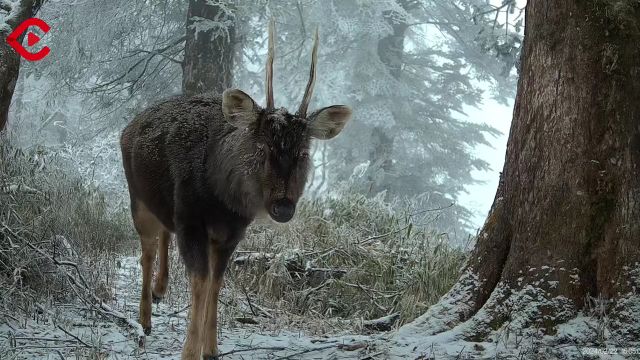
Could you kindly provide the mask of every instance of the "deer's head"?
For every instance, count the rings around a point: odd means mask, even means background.
[[[269,27],[269,44],[266,68],[266,107],[259,106],[249,95],[238,89],[228,89],[223,94],[222,108],[226,120],[234,126],[241,129],[255,141],[260,169],[256,172],[262,192],[265,209],[273,220],[280,222],[287,222],[293,217],[297,203],[303,192],[312,160],[309,153],[311,138],[327,140],[338,135],[352,115],[350,108],[343,105],[334,105],[322,108],[308,114],[307,110],[313,91],[316,75],[316,68],[318,45],[318,31],[315,32],[312,54],[310,77],[300,106],[294,114],[283,108],[276,108],[274,104],[273,83],[274,33],[276,29],[272,20]]]

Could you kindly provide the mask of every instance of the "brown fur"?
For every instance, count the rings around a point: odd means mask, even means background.
[[[217,300],[228,260],[244,234],[246,228],[259,213],[266,212],[277,221],[286,222],[293,216],[296,204],[302,194],[310,165],[309,150],[311,138],[329,139],[339,133],[351,114],[345,106],[332,106],[317,111],[306,118],[291,114],[285,109],[262,109],[246,94],[238,90],[228,90],[221,96],[206,94],[190,97],[177,97],[152,106],[137,116],[124,130],[121,137],[123,163],[129,188],[133,221],[141,240],[143,280],[140,307],[140,322],[148,334],[151,329],[151,301],[162,297],[166,290],[168,274],[168,245],[171,233],[175,233],[181,256],[190,275],[192,299],[191,319],[182,358],[199,358],[201,351],[206,356],[215,356],[217,352]],[[159,242],[159,271],[155,286],[151,288],[152,270]]]

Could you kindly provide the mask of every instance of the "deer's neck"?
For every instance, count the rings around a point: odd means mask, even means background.
[[[212,190],[215,196],[219,199],[231,210],[249,219],[253,219],[263,206],[263,201],[257,174],[258,168],[255,143],[249,143],[246,136],[241,136],[240,130],[234,130],[219,138],[214,138],[210,144],[207,162],[207,173],[208,185]]]

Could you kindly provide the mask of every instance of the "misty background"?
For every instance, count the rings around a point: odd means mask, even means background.
[[[153,331],[144,347],[139,347],[145,337],[137,305],[141,300],[140,242],[132,223],[119,143],[121,131],[139,112],[168,97],[239,88],[264,106],[268,23],[273,18],[276,26],[274,73],[275,104],[296,111],[308,82],[313,33],[318,29],[320,38],[315,86],[309,112],[335,103],[351,106],[354,116],[336,139],[315,142],[311,151],[315,164],[293,219],[285,224],[255,221],[229,261],[218,313],[224,336],[223,350],[298,338],[301,331],[318,337],[339,332],[368,334],[411,323],[447,292],[459,278],[477,233],[493,201],[503,163],[517,80],[524,21],[524,2],[513,0],[256,0],[51,0],[38,2],[29,14],[45,20],[52,28],[30,52],[47,45],[52,52],[40,62],[21,61],[9,74],[17,77],[6,129],[0,136],[0,313],[10,315],[23,336],[16,345],[13,329],[0,327],[0,359],[21,351],[41,357],[51,353],[40,343],[54,337],[92,343],[60,349],[64,356],[79,358],[102,353],[147,358],[149,354],[179,355],[186,332],[191,286],[174,240],[168,248],[169,272],[165,298],[153,307]],[[0,33],[11,18],[28,0],[0,0]],[[39,304],[49,304],[56,317],[54,328]],[[291,355],[297,349],[265,350]],[[248,328],[256,325],[261,329],[246,337]]]
[[[400,209],[407,204],[431,214],[428,221],[435,231],[449,234],[450,239],[465,240],[480,227],[492,202],[503,160],[511,116],[523,22],[522,8],[513,1],[414,1],[410,0],[352,1],[289,0],[285,1],[213,1],[219,9],[214,19],[198,19],[188,27],[196,38],[202,34],[223,39],[233,55],[232,85],[248,93],[261,104],[264,100],[264,70],[267,20],[275,17],[277,30],[274,86],[277,105],[295,109],[299,104],[308,75],[312,32],[318,27],[320,32],[319,69],[311,109],[341,103],[353,106],[354,118],[337,140],[329,143],[317,142],[313,151],[316,166],[306,192],[307,197],[327,196],[347,182],[353,191],[380,198]],[[103,2],[51,1],[37,14],[53,27],[42,41],[53,50],[43,62],[23,63],[10,114],[9,129],[17,145],[53,154],[85,180],[87,185],[102,189],[115,210],[129,207],[121,166],[118,142],[120,130],[143,108],[166,97],[182,93],[185,81],[185,20],[188,2],[178,1],[115,1]],[[205,50],[192,56],[208,56]]]

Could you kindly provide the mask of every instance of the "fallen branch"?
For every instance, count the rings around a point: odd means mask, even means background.
[[[236,257],[233,261],[234,264],[239,265],[245,265],[251,262],[260,261],[269,261],[274,258],[275,254],[271,253],[255,252],[252,252]]]
[[[243,324],[248,324],[255,325],[260,323],[256,320],[252,318],[248,317],[236,317],[235,320],[240,323]]]
[[[114,317],[124,322],[135,331],[137,338],[137,342],[139,346],[144,346],[145,335],[144,330],[141,324],[136,321],[131,319],[122,313],[110,307],[99,299],[95,294],[91,293],[92,297],[98,301],[100,305],[101,313]]]
[[[335,344],[331,344],[326,346],[314,348],[307,349],[282,357],[276,359],[280,360],[284,360],[287,359],[296,358],[300,355],[305,354],[312,352],[324,350],[332,348],[335,348],[336,346]]]
[[[377,331],[387,331],[391,330],[396,321],[399,319],[400,315],[399,313],[395,313],[376,319],[363,321],[363,326],[365,329]]]
[[[381,238],[387,237],[387,236],[401,232],[407,229],[407,228],[412,225],[407,225],[402,228],[390,231],[386,233],[372,236],[365,239],[357,243],[360,245],[367,244]]]
[[[187,310],[191,307],[191,304],[190,304],[180,308],[180,309],[167,314],[152,312],[152,315],[157,316],[172,317],[177,315]]]
[[[337,347],[338,349],[346,351],[353,351],[368,347],[368,344],[364,342],[359,342],[361,343],[342,344],[338,344]]]
[[[20,240],[26,245],[42,256],[46,258],[56,265],[60,270],[75,287],[83,291],[93,302],[86,301],[92,305],[99,304],[95,309],[107,318],[112,317],[124,322],[132,328],[136,334],[139,346],[144,345],[145,334],[142,325],[136,321],[129,318],[124,314],[112,308],[103,302],[89,287],[77,264],[69,261],[60,261],[45,252],[18,235],[2,222],[3,228],[7,230],[16,240]],[[70,267],[75,270],[77,277],[69,273],[64,267]]]
[[[90,345],[86,343],[77,336],[71,333],[59,325],[56,326],[66,334],[70,336],[74,339],[79,342],[83,345],[89,348],[91,347]]]
[[[42,194],[39,190],[32,188],[26,185],[20,184],[10,184],[12,185],[8,185],[0,187],[0,192],[7,193],[15,193],[19,192],[31,194]]]
[[[264,350],[281,351],[286,350],[286,347],[277,346],[274,346],[270,347],[258,347],[242,349],[237,349],[233,350],[223,353],[219,354],[218,357],[224,357],[224,356],[242,352],[256,351],[260,350]]]
[[[348,272],[343,269],[339,269],[312,267],[311,262],[307,262],[307,266],[303,266],[303,259],[307,254],[297,253],[297,254],[285,256],[281,254],[268,253],[264,252],[248,252],[235,258],[232,263],[241,266],[248,265],[252,263],[261,262],[265,263],[269,265],[277,259],[283,259],[285,267],[292,277],[299,279],[303,278],[307,279],[314,285],[319,284],[329,279],[340,279]]]
[[[252,262],[259,261],[270,261],[276,256],[272,253],[255,252],[251,252],[244,255],[241,255],[233,259],[233,263],[237,265],[245,265]]]

